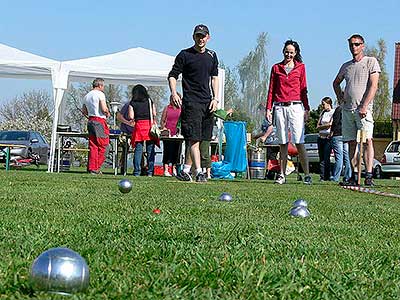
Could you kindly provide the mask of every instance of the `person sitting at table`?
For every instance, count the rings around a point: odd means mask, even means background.
[[[163,158],[164,172],[164,176],[172,176],[169,171],[169,164],[173,165],[172,166],[173,175],[176,176],[176,166],[179,161],[179,157],[180,151],[181,141],[176,140],[163,140]],[[181,108],[175,105],[173,99],[172,94],[170,97],[170,102],[164,109],[162,113],[161,122],[161,129],[169,131],[169,137],[176,136],[177,132],[177,125],[181,112]],[[182,96],[178,93],[179,97]]]
[[[147,176],[151,177],[153,175],[155,156],[155,143],[160,142],[155,138],[151,136],[150,137],[151,119],[155,120],[156,116],[156,108],[148,93],[147,89],[142,84],[136,84],[132,90],[132,98],[128,110],[128,118],[134,120],[135,124],[131,139],[131,145],[135,148],[134,153],[134,169],[133,176],[140,176],[141,172],[141,165],[144,143],[146,141],[147,165],[148,167],[147,172]],[[151,118],[151,111],[153,116]]]
[[[123,105],[120,111],[118,111],[116,116],[117,120],[121,123],[120,126],[120,128],[121,132],[127,134],[128,136],[132,135],[134,128],[135,122],[134,120],[129,118],[129,107],[130,103],[129,101]]]
[[[121,159],[121,172],[122,174],[126,174],[127,164],[127,157],[128,155],[130,138],[132,134],[134,129],[135,121],[130,119],[128,115],[130,102],[129,104],[129,101],[123,105],[120,111],[117,112],[116,117],[119,122],[120,122],[120,129],[123,134],[122,136],[123,142],[122,152]]]

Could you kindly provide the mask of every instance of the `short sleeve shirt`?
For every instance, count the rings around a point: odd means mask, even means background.
[[[347,62],[342,65],[339,71],[338,76],[344,78],[346,82],[346,86],[344,92],[344,104],[343,109],[348,110],[356,109],[364,100],[367,94],[367,90],[371,74],[376,73],[380,73],[381,71],[379,64],[376,58],[372,57],[364,56],[359,62],[352,60]],[[368,110],[372,110],[373,104],[372,100],[369,105]]]

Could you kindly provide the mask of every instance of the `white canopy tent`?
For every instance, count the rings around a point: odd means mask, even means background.
[[[101,77],[105,79],[107,83],[134,84],[140,83],[149,86],[159,85],[164,86],[168,85],[167,77],[175,58],[172,56],[142,48],[134,48],[124,51],[112,54],[82,59],[60,62],[48,59],[0,44],[0,76],[5,77],[40,79],[51,79],[53,87],[54,111],[54,115],[51,139],[50,159],[48,167],[48,172],[53,172],[54,161],[57,133],[57,126],[59,119],[61,103],[69,82],[82,81],[90,81],[97,77]],[[225,73],[223,69],[219,69],[220,85],[218,97],[221,101],[222,108],[224,101],[224,89]]]

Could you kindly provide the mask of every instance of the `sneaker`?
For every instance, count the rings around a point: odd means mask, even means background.
[[[285,175],[279,174],[276,179],[274,183],[277,184],[285,184],[286,182],[286,180],[284,176]]]
[[[207,180],[205,174],[200,172],[200,174],[199,172],[196,176],[196,182],[202,183],[207,182]]]
[[[192,181],[192,177],[187,173],[182,170],[176,175],[176,178],[181,181],[190,181],[190,182]]]
[[[350,179],[343,179],[343,181],[338,184],[341,186],[358,186],[358,185],[357,181],[353,178],[348,178]]]
[[[312,179],[310,175],[306,175],[304,178],[304,179],[303,183],[307,185],[311,185],[312,183]]]
[[[365,177],[364,185],[367,186],[371,187],[374,186],[374,182],[372,178],[373,177],[367,177],[366,179]]]
[[[167,171],[165,171],[164,174],[165,177],[172,177],[172,175]]]

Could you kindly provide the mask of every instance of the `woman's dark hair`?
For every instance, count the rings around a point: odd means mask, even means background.
[[[287,40],[284,45],[283,51],[284,53],[285,49],[288,45],[292,45],[295,48],[296,54],[294,58],[294,60],[298,62],[302,62],[302,56],[301,56],[299,44],[295,41],[291,40]]]
[[[132,89],[132,95],[131,102],[141,102],[148,101],[149,97],[150,99],[147,89],[142,85],[140,84],[136,84]]]
[[[324,102],[328,104],[332,107],[333,103],[332,99],[329,97],[325,97],[320,101],[323,102]]]

